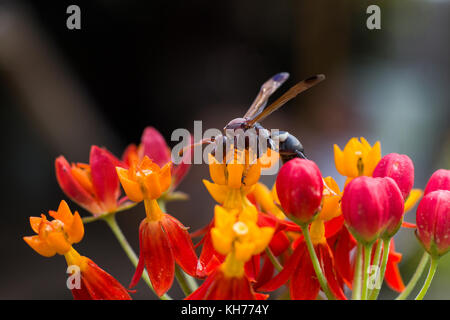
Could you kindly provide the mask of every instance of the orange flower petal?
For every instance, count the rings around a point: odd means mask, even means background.
[[[69,238],[68,240],[72,243],[77,243],[81,241],[84,235],[84,226],[81,218],[77,210],[74,214],[70,227],[66,228],[65,227],[66,234],[67,233]]]
[[[128,178],[128,170],[116,166],[116,170],[120,181],[125,192],[130,200],[136,202],[142,202],[144,197],[142,191],[138,183]]]
[[[49,246],[53,248],[56,252],[57,253],[62,255],[63,254],[67,252],[71,249],[71,245],[66,239],[63,233],[61,232],[51,232],[47,235],[46,239]]]
[[[66,225],[70,225],[72,222],[73,217],[70,209],[66,201],[62,200],[59,206],[57,211],[49,211],[50,216],[62,222]]]
[[[240,188],[242,184],[242,178],[244,169],[244,165],[242,164],[236,163],[232,163],[227,165],[228,179],[228,186],[231,188]]]
[[[220,204],[224,203],[226,199],[228,188],[227,186],[218,184],[212,183],[206,180],[203,180],[203,182],[211,196],[212,196],[214,200]]]
[[[211,178],[213,182],[219,185],[225,185],[226,183],[226,177],[225,175],[226,167],[225,163],[219,163],[216,159],[215,157],[210,154],[209,153],[208,159],[209,157],[209,170]]]
[[[156,199],[160,197],[162,193],[162,190],[158,173],[154,172],[153,172],[149,174],[146,174],[144,178],[145,190],[145,198],[152,199]]]
[[[164,192],[168,190],[171,184],[171,171],[172,163],[170,162],[168,162],[161,170],[159,174],[159,176],[161,187],[162,192]]]
[[[34,250],[41,255],[45,257],[51,257],[55,255],[56,254],[56,250],[50,246],[38,236],[36,234],[35,236],[31,236],[23,237],[23,240]]]
[[[35,233],[39,233],[39,227],[41,223],[42,219],[41,217],[30,217],[30,224],[32,229]]]
[[[258,163],[250,166],[245,174],[244,178],[243,179],[243,184],[247,186],[250,186],[256,184],[259,180],[261,173],[261,165]]]
[[[335,143],[334,145],[334,155],[335,165],[337,170],[341,175],[345,176],[346,174],[346,172],[344,162],[344,155],[340,148]]]
[[[412,189],[407,199],[406,199],[404,208],[404,212],[406,212],[412,209],[416,204],[421,197],[423,193],[421,189]]]

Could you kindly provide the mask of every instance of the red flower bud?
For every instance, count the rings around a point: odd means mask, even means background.
[[[401,225],[403,221],[404,209],[404,196],[401,191],[397,183],[393,179],[389,177],[385,177],[383,183],[385,184],[386,196],[386,200],[387,202],[385,206],[387,221],[384,232],[381,237],[384,238],[390,238],[397,232]]]
[[[354,179],[345,187],[341,205],[344,218],[349,229],[355,237],[360,241],[367,244],[372,242],[382,235],[388,237],[392,236],[398,229],[402,219],[403,209],[403,198],[398,187],[391,178],[375,178],[362,176]]]
[[[435,171],[431,177],[430,178],[427,184],[424,192],[424,196],[434,191],[439,190],[446,190],[450,191],[450,170],[440,169],[436,171]]]
[[[450,191],[446,190],[439,190],[428,193],[421,201],[417,209],[416,218],[417,228],[416,235],[426,250],[428,252],[433,256],[441,256],[448,252],[450,248]]]
[[[276,189],[281,205],[288,216],[292,216],[298,223],[306,224],[312,221],[320,206],[322,198],[323,186],[323,181],[321,173],[318,167],[313,161],[295,158],[283,165],[278,174],[276,182]]]
[[[404,199],[406,199],[410,192],[413,186],[414,180],[414,166],[412,161],[407,155],[403,155],[395,153],[391,153],[383,157],[378,164],[375,169],[373,173],[373,177],[390,177],[395,181],[399,188],[401,192]]]

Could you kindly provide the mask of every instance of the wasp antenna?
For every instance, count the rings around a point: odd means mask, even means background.
[[[325,80],[325,78],[326,78],[324,74],[319,74],[314,76],[313,76],[304,80],[305,83],[318,82]]]

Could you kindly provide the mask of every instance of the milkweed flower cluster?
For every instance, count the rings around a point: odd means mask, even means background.
[[[62,254],[69,266],[76,266],[81,280],[78,288],[70,288],[75,299],[131,299],[130,294],[118,281],[88,258],[81,255],[72,247],[83,239],[85,223],[103,219],[111,228],[136,269],[128,287],[133,288],[142,278],[160,299],[170,299],[168,292],[173,287],[175,278],[188,300],[209,299],[266,299],[279,296],[292,299],[316,299],[324,295],[329,299],[376,299],[383,280],[391,289],[400,293],[399,299],[407,298],[420,276],[405,286],[398,267],[403,257],[395,248],[394,237],[400,228],[415,229],[416,236],[425,250],[423,261],[416,272],[421,273],[431,258],[430,271],[417,299],[423,298],[431,282],[440,257],[449,251],[450,243],[450,170],[440,169],[433,174],[423,192],[414,188],[414,164],[408,156],[392,153],[382,157],[380,141],[372,145],[363,138],[352,138],[343,149],[334,145],[334,161],[338,172],[347,179],[341,188],[332,177],[324,177],[316,164],[310,160],[296,158],[286,162],[279,171],[274,186],[267,186],[260,182],[261,172],[271,164],[259,159],[250,162],[250,151],[231,148],[225,161],[209,153],[209,179],[202,180],[206,190],[217,203],[214,208],[204,208],[211,212],[211,220],[203,229],[193,232],[166,209],[166,202],[185,199],[186,195],[176,189],[189,170],[188,153],[177,166],[171,162],[171,151],[161,134],[154,128],[149,127],[144,130],[140,145],[129,144],[120,160],[104,148],[91,146],[89,164],[69,163],[62,155],[55,160],[56,178],[66,196],[90,213],[91,217],[81,218],[78,212],[72,213],[63,199],[57,211],[50,211],[51,222],[44,215],[30,218],[31,228],[37,235],[23,237],[26,243],[44,258]],[[115,214],[143,202],[146,214],[136,231],[139,241],[139,258],[125,239],[115,219]],[[376,266],[378,286],[369,286],[370,266]],[[418,203],[416,224],[409,222],[414,217],[404,215]],[[263,155],[273,160],[275,153]]]

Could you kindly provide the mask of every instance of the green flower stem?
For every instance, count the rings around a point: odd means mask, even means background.
[[[110,215],[114,215],[119,212],[128,210],[132,208],[138,204],[134,202],[127,201],[118,208],[117,207],[116,211],[105,213],[95,216],[91,216],[82,218],[83,224],[85,224],[105,219],[106,217]]]
[[[374,255],[373,262],[374,265],[379,266],[380,264],[381,254],[383,246],[383,243],[380,239],[377,243],[377,244]]]
[[[177,265],[175,267],[175,276],[184,294],[187,296],[189,295],[198,288],[198,286],[194,279],[188,275]]]
[[[310,256],[315,272],[321,287],[324,292],[329,300],[335,300],[336,298],[335,297],[332,293],[329,288],[325,277],[322,272],[321,267],[319,262],[313,245],[311,239],[309,231],[308,225],[300,225]]]
[[[363,270],[364,268],[363,277],[363,285],[362,289],[361,298],[363,300],[367,300],[368,292],[368,276],[370,269],[371,255],[373,244],[368,245],[364,246],[364,265]]]
[[[416,300],[422,300],[427,292],[432,281],[437,268],[438,263],[439,259],[434,257],[432,257],[431,260],[431,262],[428,274],[424,284],[422,288],[419,293],[415,299]]]
[[[108,225],[111,229],[113,233],[116,237],[123,249],[134,266],[137,267],[138,263],[138,258],[133,249],[128,242],[121,230],[118,224],[116,219],[115,214],[110,214],[103,216],[103,219]],[[143,271],[142,277],[150,289],[154,292],[154,290],[151,284],[150,280],[146,271]],[[171,297],[166,294],[158,298],[162,300],[171,300]]]
[[[420,278],[429,260],[430,255],[426,252],[425,251],[416,270],[409,282],[402,293],[395,299],[398,300],[405,300],[409,295],[416,285],[417,282]]]
[[[361,300],[361,287],[363,260],[363,249],[362,245],[358,242],[357,249],[356,263],[355,267],[353,283],[352,300]]]
[[[380,286],[375,288],[372,292],[369,298],[369,300],[376,300],[379,294],[381,287],[382,281],[383,283],[387,263],[388,257],[389,256],[390,244],[391,238],[387,239],[383,239],[383,254],[382,261],[380,269],[379,278],[377,278],[377,282],[380,281]]]
[[[269,259],[275,268],[278,272],[282,271],[283,267],[282,266],[269,247],[267,247],[265,251]]]
[[[380,267],[381,252],[383,247],[383,242],[380,240],[378,240],[374,255],[373,261],[373,265]],[[380,274],[378,270],[379,270],[378,268],[376,277],[377,285],[379,284],[377,283],[381,283],[380,278]],[[369,289],[368,293],[369,297],[372,295],[373,289]]]

